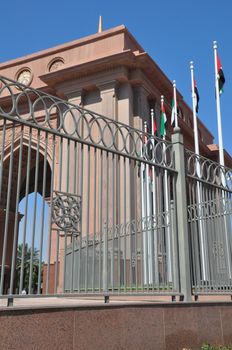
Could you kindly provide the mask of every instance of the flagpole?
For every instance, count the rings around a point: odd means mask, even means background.
[[[152,185],[153,197],[152,195],[153,199],[153,215],[156,215],[156,208],[155,191],[155,175],[154,166],[152,166]],[[153,137],[155,136],[154,133],[154,111],[155,110],[151,109],[151,133]],[[154,139],[152,139],[152,140],[153,150],[155,146],[155,144]]]
[[[152,257],[152,253],[151,248],[152,250],[151,237],[151,232],[152,231],[148,230],[149,222],[151,215],[151,205],[150,200],[151,196],[150,195],[149,166],[147,163],[145,166],[145,170],[146,178],[145,176],[146,192],[146,240],[147,264],[147,272],[146,276],[147,286],[152,283],[153,274]],[[145,120],[144,125],[144,132],[147,133],[147,123]],[[146,136],[146,144],[147,142],[147,134]],[[146,146],[147,148],[147,143]]]
[[[224,159],[223,139],[222,134],[222,129],[221,114],[220,103],[219,82],[217,59],[217,41],[214,41],[213,44],[214,53],[215,71],[215,76],[216,96],[217,118],[218,132],[219,154],[219,162],[221,166],[225,166]],[[230,279],[232,278],[231,263],[230,248],[230,239],[229,237],[226,217],[224,214],[225,233],[226,245],[228,264],[228,270]],[[225,191],[222,191],[222,196],[223,208],[225,205]],[[222,182],[225,187],[226,181],[221,171]]]
[[[194,68],[193,61],[190,62],[191,79],[192,101],[193,116],[194,128],[194,134],[195,154],[197,155],[196,160],[196,172],[198,177],[200,178],[201,174],[200,170],[200,166],[198,158],[199,156],[199,145],[198,130],[198,126],[196,112],[197,97],[195,92],[194,85]],[[202,222],[199,218],[199,224],[200,244],[202,260],[203,280],[207,280],[206,259],[206,251],[205,236]],[[202,185],[197,180],[197,196],[196,200],[198,208],[199,217],[201,218],[202,216],[202,211],[201,204],[203,199],[202,198]]]
[[[156,215],[156,209],[155,192],[155,175],[154,168],[152,165],[152,188],[153,196],[152,194],[153,203],[153,207],[152,214],[155,215]],[[150,113],[151,119],[151,133],[153,137],[152,141],[153,151],[155,146],[154,137],[155,137],[154,130],[154,111],[155,110],[151,109],[151,115]]]
[[[196,109],[196,103],[197,103],[196,99],[196,95],[194,89],[194,68],[193,61],[190,62],[191,80],[192,98],[193,113],[194,131],[194,136],[195,152],[198,156],[199,154],[199,147],[198,130],[197,122]]]
[[[146,256],[145,231],[145,226],[144,222],[145,218],[145,202],[144,183],[145,169],[145,165],[143,161],[141,161],[140,172],[140,176],[141,196],[141,212],[142,218],[141,216],[142,227],[142,231],[145,234],[141,233],[142,237],[142,243],[143,255],[142,253],[143,261],[142,260],[143,267],[143,283],[146,283],[147,277],[146,278],[147,274]],[[144,142],[145,136],[143,132],[142,134],[142,138],[141,157],[143,160],[144,156],[143,149],[144,145]]]
[[[220,103],[219,84],[218,74],[217,63],[217,41],[214,41],[213,44],[214,53],[215,71],[215,79],[216,93],[216,97],[217,117],[218,134],[219,150],[219,161],[220,165],[224,166],[224,155],[223,142],[222,131],[221,114]]]
[[[177,111],[177,106],[176,91],[176,82],[177,81],[173,80],[173,91],[174,105],[175,121],[175,128],[179,127],[178,126],[178,122]]]
[[[168,281],[172,283],[172,275],[171,256],[171,243],[170,239],[171,235],[170,232],[170,222],[169,218],[170,212],[169,204],[168,187],[168,173],[166,169],[164,171],[164,206],[166,219],[166,223],[167,227],[166,227],[165,231],[167,234],[167,273]],[[164,141],[163,146],[164,157],[163,157],[165,164],[166,162],[166,154],[165,156],[166,149],[166,145]],[[164,97],[165,96],[161,95],[161,111],[163,111],[164,101]],[[163,136],[163,140],[165,141],[165,137],[166,131]]]
[[[159,275],[158,266],[159,262],[158,261],[158,244],[157,233],[157,229],[155,229],[154,232],[154,271],[155,277],[154,275],[155,284],[158,285],[159,281]],[[152,167],[152,197],[153,201],[152,222],[154,222],[155,226],[157,226],[157,218],[156,201],[155,182],[155,169],[153,165]],[[155,137],[154,130],[154,109],[151,109],[151,132],[152,136]],[[155,143],[154,138],[152,139],[153,151],[155,147]]]

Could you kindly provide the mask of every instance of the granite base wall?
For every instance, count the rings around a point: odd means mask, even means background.
[[[232,344],[232,303],[191,303],[139,305],[101,306],[63,308],[25,309],[13,309],[0,311],[0,350],[15,350],[19,349],[30,350],[77,350],[101,349],[150,350],[180,350],[184,348],[199,349],[203,342],[208,342],[212,344]]]

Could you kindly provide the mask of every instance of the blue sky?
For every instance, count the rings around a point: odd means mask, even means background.
[[[44,202],[40,194],[37,194],[36,199],[36,214],[35,212],[36,226],[33,225],[34,221],[34,203],[35,193],[31,193],[28,197],[28,207],[27,216],[25,216],[25,212],[26,200],[24,197],[19,204],[19,212],[24,215],[22,219],[19,224],[19,239],[18,237],[19,244],[23,243],[25,233],[25,241],[30,248],[32,245],[32,237],[34,233],[34,247],[40,250],[40,244],[42,224],[43,224],[43,232],[42,255],[42,261],[45,261],[47,258],[48,234],[49,216],[49,210],[48,203]],[[42,208],[44,204],[44,219],[42,223]],[[26,223],[25,232],[24,230],[25,219],[27,219]],[[33,226],[35,228],[33,231]]]
[[[195,74],[200,95],[200,105],[199,116],[214,135],[217,143],[216,111],[214,85],[214,65],[212,44],[213,40],[218,40],[219,53],[226,80],[225,91],[221,99],[221,104],[224,146],[232,154],[231,130],[232,126],[231,115],[232,85],[232,43],[231,39],[232,29],[232,0],[197,0],[193,1],[185,0],[165,0],[161,1],[151,0],[123,0],[112,1],[100,0],[79,1],[69,0],[64,1],[42,0],[36,2],[25,0],[18,1],[4,1],[1,5],[1,39],[0,61],[8,60],[73,40],[97,32],[99,13],[103,18],[103,28],[107,29],[122,24],[126,25],[138,41],[156,62],[171,80],[176,79],[178,88],[191,107],[189,60],[193,60],[195,65]]]

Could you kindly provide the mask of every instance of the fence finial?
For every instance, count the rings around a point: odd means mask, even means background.
[[[99,18],[98,31],[98,33],[101,33],[102,31],[102,17],[100,14]]]

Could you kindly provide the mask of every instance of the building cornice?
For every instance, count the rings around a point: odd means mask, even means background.
[[[47,49],[43,50],[27,55],[14,59],[4,62],[0,63],[0,70],[11,67],[17,65],[21,65],[30,62],[30,61],[40,59],[44,57],[52,55],[59,54],[64,51],[72,49],[77,47],[82,46],[113,36],[117,34],[123,33],[130,38],[139,51],[144,51],[143,49],[136,40],[133,36],[123,24],[119,26],[115,27],[105,31],[91,35],[63,44]],[[124,43],[124,50],[126,45]]]

